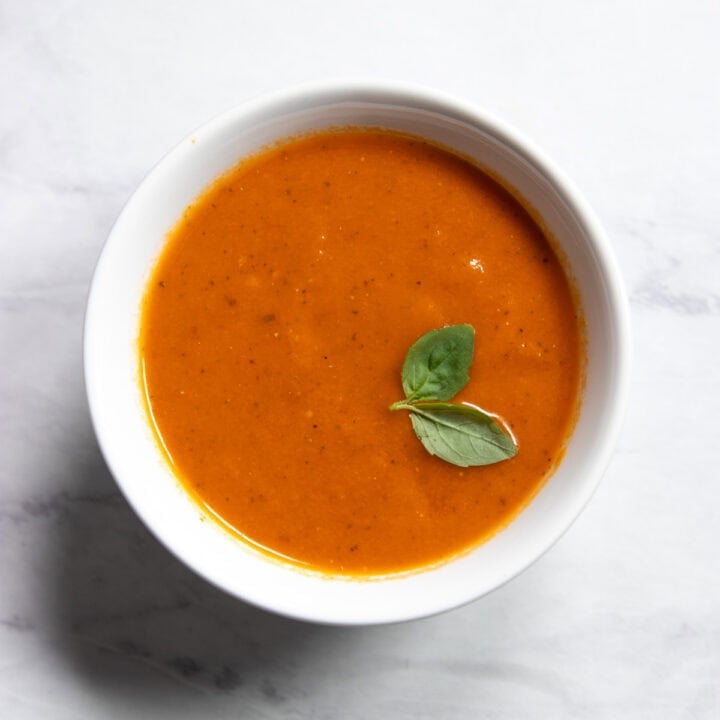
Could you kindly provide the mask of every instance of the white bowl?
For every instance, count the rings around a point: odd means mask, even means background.
[[[290,617],[337,624],[374,624],[418,618],[459,606],[494,590],[532,563],[565,532],[590,498],[608,462],[619,431],[628,388],[629,372],[629,332],[628,311],[617,266],[603,231],[587,204],[563,175],[524,138],[483,111],[433,91],[402,86],[351,84],[304,87],[272,95],[229,111],[198,129],[165,156],[143,181],[117,220],[99,259],[88,300],[84,342],[85,378],[91,413],[102,452],[123,493],[147,526],[175,555],[208,580],[241,599]],[[507,528],[470,553],[433,569],[377,580],[336,579],[300,570],[257,552],[208,519],[180,485],[160,452],[148,423],[138,380],[138,339],[141,300],[152,267],[171,228],[191,201],[218,175],[261,146],[304,131],[342,125],[387,127],[419,135],[468,155],[517,190],[537,212],[564,252],[582,300],[588,330],[586,385],[579,418],[562,464],[532,502]]]

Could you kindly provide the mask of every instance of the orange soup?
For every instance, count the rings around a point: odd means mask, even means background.
[[[583,361],[582,322],[566,273],[546,236],[520,203],[488,175],[464,159],[420,139],[378,130],[346,129],[294,138],[250,157],[216,180],[187,210],[171,233],[155,268],[145,296],[139,345],[146,400],[156,431],[177,476],[198,503],[230,531],[266,553],[325,573],[358,576],[403,572],[442,562],[480,544],[508,523],[537,492],[560,459],[578,408]],[[400,373],[408,347],[428,330],[469,322],[477,331],[470,382],[458,396],[504,418],[520,448],[514,459],[483,467],[461,468],[429,455],[415,435],[406,412],[389,412],[388,405],[403,398]]]

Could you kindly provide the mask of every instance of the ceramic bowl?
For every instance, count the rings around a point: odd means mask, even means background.
[[[629,340],[628,312],[620,275],[607,239],[590,208],[565,176],[525,138],[482,110],[434,91],[403,86],[349,83],[301,88],[278,93],[230,110],[193,132],[156,165],[130,199],[112,230],[98,262],[88,300],[84,341],[86,386],[92,418],[102,452],[120,488],[141,519],[167,548],[204,578],[243,600],[290,617],[335,624],[376,624],[423,617],[465,604],[497,588],[535,561],[568,529],[590,498],[608,462],[619,431],[628,388]],[[209,520],[178,482],[157,445],[145,411],[139,379],[137,342],[142,298],[149,275],[169,232],[187,206],[210,182],[244,156],[277,139],[330,126],[380,126],[419,135],[472,158],[516,191],[538,214],[563,251],[583,305],[587,326],[587,361],[586,384],[578,421],[561,465],[526,509],[504,530],[473,551],[436,568],[373,580],[338,579],[302,570],[264,556]]]

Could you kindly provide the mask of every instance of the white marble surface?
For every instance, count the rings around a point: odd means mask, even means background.
[[[9,719],[202,718],[695,718],[720,718],[720,383],[717,357],[720,352],[720,7],[717,2],[396,2],[56,2],[1,0],[0,13],[0,717]],[[603,484],[585,513],[554,549],[521,577],[472,606],[433,619],[390,627],[351,629],[319,627],[278,618],[236,602],[193,576],[153,540],[121,498],[99,454],[89,422],[81,380],[81,325],[85,294],[97,254],[126,198],[151,165],[190,129],[229,106],[270,89],[331,76],[372,76],[428,84],[484,105],[528,134],[572,176],[599,213],[619,256],[632,306],[635,357],[631,403],[622,439]]]

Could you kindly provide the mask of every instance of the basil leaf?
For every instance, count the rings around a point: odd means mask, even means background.
[[[420,400],[449,400],[463,388],[469,380],[468,372],[473,358],[474,338],[474,329],[469,323],[444,327],[428,332],[417,340],[408,351],[402,370],[402,385],[408,403]]]
[[[418,437],[429,453],[460,467],[488,465],[514,457],[517,453],[518,449],[513,439],[492,416],[472,406],[447,403],[427,402],[402,407],[409,410],[413,427]]]
[[[493,416],[470,404],[455,404],[447,402],[469,382],[468,370],[472,361],[474,345],[474,328],[466,324],[446,327],[428,332],[416,341],[408,351],[402,370],[402,384],[407,398],[390,404],[390,410],[408,410],[416,434],[429,453],[460,467],[479,466],[496,463],[514,457],[519,451],[514,439]]]

